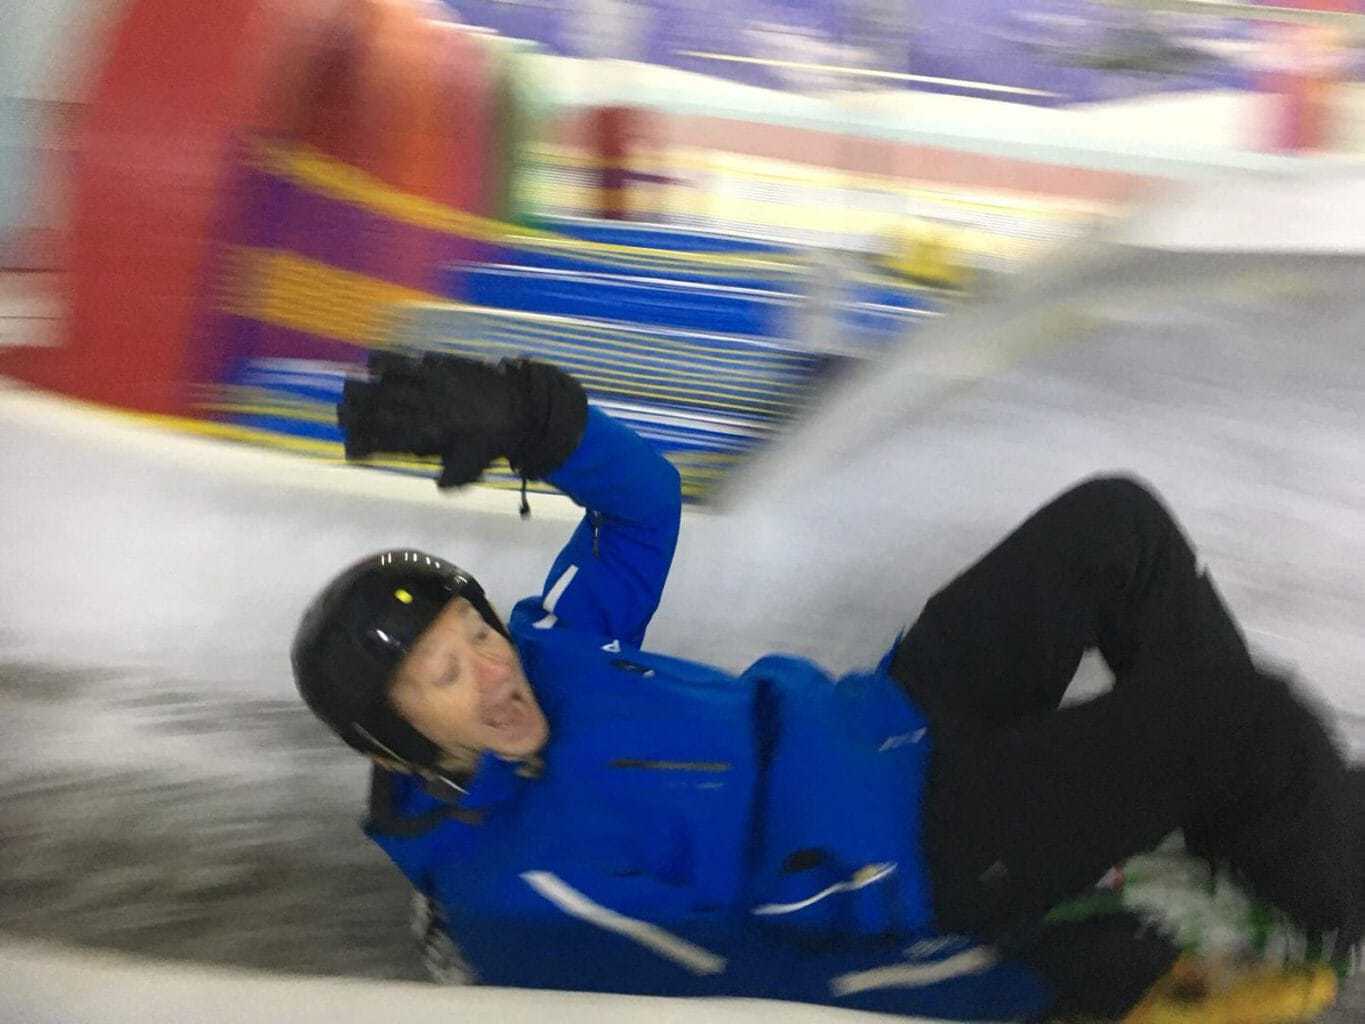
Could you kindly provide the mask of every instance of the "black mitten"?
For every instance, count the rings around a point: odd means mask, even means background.
[[[437,486],[447,488],[474,482],[494,459],[503,455],[524,477],[541,477],[556,468],[576,448],[586,421],[586,397],[580,385],[557,367],[527,360],[504,360],[496,365],[460,356],[432,353],[419,356],[376,351],[369,360],[369,380],[347,380],[337,411],[348,459],[363,458],[376,452],[389,451],[441,456],[443,468]]]
[[[501,366],[509,379],[516,408],[515,418],[518,432],[512,446],[505,453],[514,469],[528,479],[540,479],[559,467],[579,445],[586,424],[587,406],[586,394],[577,380],[552,364],[523,359],[503,360]]]

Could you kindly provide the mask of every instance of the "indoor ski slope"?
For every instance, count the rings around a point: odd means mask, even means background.
[[[221,970],[225,967],[389,979],[418,977],[406,947],[402,885],[357,831],[364,770],[296,706],[285,651],[300,609],[332,571],[365,552],[402,543],[447,555],[477,572],[501,607],[533,589],[576,514],[562,499],[532,496],[533,518],[523,522],[508,491],[438,496],[431,483],[170,434],[145,423],[8,387],[0,392],[0,478],[3,482],[0,697],[8,723],[0,763],[0,824],[7,852],[0,918],[7,922],[0,1018],[26,1021],[237,1020],[588,1020],[839,1020],[839,1011],[738,1002],[716,1004],[298,980]],[[1129,471],[1153,483],[1178,513],[1258,651],[1297,671],[1329,707],[1357,757],[1365,756],[1365,319],[1365,263],[1354,253],[1365,234],[1271,183],[1214,184],[1179,207],[1006,288],[991,302],[920,332],[921,343],[846,385],[713,508],[688,509],[675,571],[648,645],[736,668],[775,648],[810,655],[834,670],[874,661],[933,590],[1040,502],[1081,476]],[[1221,240],[1205,211],[1239,198],[1249,215]],[[97,946],[165,961],[87,958],[80,946]],[[1365,1013],[1357,987],[1334,1016],[1344,1022]],[[1363,191],[1359,181],[1339,180],[1332,210]],[[1103,685],[1103,674],[1090,665],[1078,689]]]

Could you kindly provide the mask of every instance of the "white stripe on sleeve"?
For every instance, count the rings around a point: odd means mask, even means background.
[[[831,979],[830,988],[835,996],[846,996],[877,989],[922,987],[952,978],[983,971],[995,965],[998,959],[994,952],[984,947],[974,947],[934,963],[924,964],[900,964],[845,974]]]
[[[600,905],[549,872],[530,871],[520,874],[523,880],[545,898],[569,915],[632,940],[698,975],[720,974],[726,969],[727,960],[651,923],[625,916]]]
[[[558,620],[554,612],[558,602],[567,588],[575,577],[578,570],[577,564],[570,564],[547,592],[542,602],[542,606],[546,613],[545,617],[533,624],[533,628],[546,629],[553,627]]]

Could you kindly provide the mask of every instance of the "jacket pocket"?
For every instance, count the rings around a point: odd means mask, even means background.
[[[868,863],[854,868],[839,864],[816,850],[801,850],[789,855],[783,862],[781,873],[772,878],[750,911],[761,927],[811,940],[831,940],[842,937],[882,935],[896,930],[899,923],[895,911],[898,864],[891,862]]]

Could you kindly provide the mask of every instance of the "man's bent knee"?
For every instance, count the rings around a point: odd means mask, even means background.
[[[1116,473],[1092,477],[1082,481],[1069,490],[1064,496],[1072,499],[1093,502],[1106,506],[1124,507],[1129,506],[1149,507],[1153,505],[1164,508],[1153,487],[1134,475],[1123,473]]]

